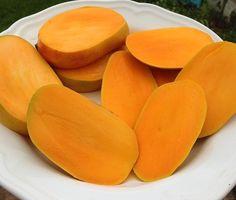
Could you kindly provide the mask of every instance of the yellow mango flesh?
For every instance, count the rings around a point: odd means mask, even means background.
[[[16,36],[0,36],[0,75],[1,73],[0,82],[0,122],[9,128],[21,134],[27,134],[26,121],[26,114],[28,107],[29,102],[32,96],[37,89],[44,85],[51,84],[61,84],[60,80],[58,79],[56,75],[50,67],[41,57],[35,49],[26,41]]]
[[[125,51],[118,51],[111,56],[109,60],[104,74],[102,87],[101,96],[102,105],[106,108],[114,113],[123,120],[131,127],[133,127],[141,110],[147,99],[152,92],[157,86],[149,67],[135,59],[129,52]]]
[[[205,119],[207,106],[204,92],[201,87],[192,81],[176,81],[178,82],[168,83],[156,89],[148,99],[139,117],[135,126],[135,131],[137,136],[139,147],[139,156],[134,168],[135,173],[142,181],[151,181],[163,178],[169,176],[181,165],[188,155],[199,135]]]
[[[102,80],[105,69],[110,56],[113,53],[108,54],[86,66],[74,69],[61,69],[55,68],[54,70],[58,76],[65,86],[66,86],[77,92],[89,92],[97,90],[101,88]]]
[[[128,33],[128,26],[124,18],[118,13],[109,8],[95,7],[83,7],[71,10],[70,10],[55,16],[45,23],[40,29],[39,34],[38,49],[42,56],[52,65],[59,68],[69,69],[80,67],[91,63],[111,51],[117,48],[123,44]]]
[[[138,155],[138,149],[136,137],[134,131],[130,128],[124,122],[108,111],[92,102],[79,94],[65,87],[54,85],[43,87],[36,92],[31,101],[28,112],[27,119],[27,126],[29,131],[29,135],[32,141],[41,152],[56,164],[74,177],[81,180],[93,183],[102,184],[118,184],[124,181],[132,169]]]
[[[209,44],[213,42],[212,38],[206,33],[194,28],[188,27],[176,27],[174,28],[166,28],[150,30],[131,33],[126,40],[126,45],[128,49],[134,57],[144,63],[154,67],[161,68],[182,68],[200,49]]]
[[[203,137],[211,135],[215,133],[235,114],[236,110],[236,61],[235,57],[236,53],[236,44],[228,42],[219,42],[207,46],[200,51],[184,68],[179,74],[175,80],[183,80],[187,79],[192,80],[199,84],[204,90],[206,95],[208,108],[206,120],[203,127],[200,137]]]

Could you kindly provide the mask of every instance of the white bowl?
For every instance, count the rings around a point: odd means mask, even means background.
[[[206,139],[199,140],[188,158],[180,168],[171,176],[162,180],[148,183],[141,182],[132,174],[125,183],[117,186],[100,186],[79,181],[74,179],[57,168],[40,154],[33,146],[30,141],[0,125],[0,183],[10,191],[22,199],[27,200],[119,200],[146,200],[163,200],[214,200],[223,198],[233,187],[236,183],[236,116],[228,124],[215,135]],[[40,26],[49,18],[56,14],[73,8],[90,5],[107,7],[112,8],[122,14],[126,19],[132,31],[164,27],[187,26],[195,27],[209,33],[215,41],[222,41],[217,35],[205,26],[193,20],[175,13],[168,11],[157,6],[144,3],[137,3],[126,0],[113,0],[109,1],[101,0],[83,0],[69,2],[54,6],[41,12],[22,19],[13,24],[10,28],[3,32],[1,35],[12,34],[18,35],[24,38],[33,44],[37,43],[37,36]],[[85,94],[90,98],[98,102],[100,101],[100,92]]]

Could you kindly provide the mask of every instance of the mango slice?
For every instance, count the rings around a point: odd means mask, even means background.
[[[111,56],[108,63],[104,74],[102,86],[101,97],[102,105],[106,108],[114,113],[119,117],[125,121],[131,127],[133,127],[140,112],[147,99],[152,92],[156,88],[156,84],[149,67],[135,59],[129,52],[125,51],[118,51]]]
[[[175,28],[166,28],[151,30],[144,31],[132,33],[127,37],[126,41],[126,45],[129,50],[133,56],[142,62],[151,66],[161,68],[182,68],[200,49],[209,44],[213,42],[212,38],[206,33],[194,28],[186,27],[177,27]]]
[[[236,53],[236,44],[228,42],[219,42],[207,46],[200,51],[184,68],[177,77],[176,80],[180,80],[189,79],[194,81],[200,85],[204,90],[206,94],[208,109],[206,120],[201,133],[200,137],[203,137],[211,135],[217,132],[236,112],[236,87],[235,89],[236,81],[236,61],[235,57]]]
[[[79,94],[65,87],[56,85],[51,85],[43,87],[37,91],[30,102],[27,118],[27,125],[30,137],[35,146],[47,157],[57,165],[77,179],[93,183],[102,184],[118,184],[124,181],[132,169],[138,155],[138,149],[136,136],[133,130],[124,122],[108,111],[92,102]]]
[[[0,82],[0,122],[10,129],[18,133],[23,134],[27,134],[26,121],[26,114],[28,107],[29,102],[32,96],[37,89],[44,85],[51,84],[61,84],[59,79],[50,67],[41,57],[31,44],[24,40],[16,36],[12,36],[0,36],[0,75],[1,73]]]
[[[53,17],[44,24],[39,31],[38,50],[43,57],[52,65],[55,67],[67,69],[80,67],[89,64],[113,50],[119,47],[123,44],[128,33],[128,26],[125,20],[121,15],[109,8],[95,7],[82,7],[76,9],[70,10]]]
[[[168,83],[156,89],[148,99],[136,123],[135,130],[137,136],[139,147],[139,157],[134,168],[135,173],[142,181],[151,181],[163,178],[169,176],[181,165],[188,155],[199,135],[205,119],[207,107],[205,95],[203,89],[198,85],[192,81],[186,81],[179,81],[171,83]]]
[[[156,81],[158,86],[160,86],[167,83],[172,82],[174,81],[181,70],[179,69],[168,69],[154,68],[152,67],[151,69],[153,76],[154,77]]]
[[[58,76],[65,86],[66,86],[77,92],[89,92],[97,90],[101,88],[102,80],[105,69],[110,56],[113,53],[109,53],[101,58],[86,66],[74,69],[59,69],[55,68],[54,70]]]

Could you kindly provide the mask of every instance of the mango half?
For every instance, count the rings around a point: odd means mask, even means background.
[[[31,44],[17,36],[1,36],[0,39],[0,105],[0,122],[8,128],[21,134],[27,134],[26,121],[26,114],[28,107],[29,102],[32,96],[37,89],[44,85],[51,84],[61,84],[59,79],[50,67],[42,58],[34,48]]]
[[[27,125],[30,137],[35,146],[47,157],[56,164],[74,177],[83,181],[100,184],[112,185],[121,183],[126,179],[133,167],[138,155],[138,147],[135,133],[128,125],[110,112],[92,102],[81,95],[65,87],[56,85],[51,85],[43,87],[37,91],[31,100],[27,116]]]
[[[56,73],[65,86],[75,91],[80,93],[83,92],[90,92],[98,90],[101,88],[103,76],[107,63],[112,53],[108,54],[86,66],[74,69],[62,69],[54,68],[55,73]]]
[[[41,28],[39,32],[38,46],[38,50],[43,57],[52,65],[58,68],[69,69],[81,67],[89,64],[108,53],[118,48],[123,44],[128,33],[128,26],[126,21],[120,14],[109,8],[95,7],[82,7],[76,9],[70,10],[55,16],[48,20]]]
[[[206,119],[203,128],[201,132],[200,137],[205,137],[214,134],[224,126],[228,121],[236,112],[236,61],[235,57],[236,53],[236,44],[234,43],[223,41],[225,42],[219,42],[208,45],[202,49],[199,53],[195,55],[192,59],[177,76],[176,80],[192,80],[199,84],[203,89],[206,95],[207,103],[208,107]]]

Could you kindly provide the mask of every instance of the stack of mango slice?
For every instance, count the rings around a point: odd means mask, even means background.
[[[67,11],[51,18],[40,28],[38,36],[37,50],[27,41],[17,36],[9,35],[0,36],[0,122],[10,129],[20,134],[29,136],[33,144],[49,159],[76,179],[93,183],[109,185],[119,184],[125,181],[132,170],[141,181],[152,181],[167,177],[174,173],[187,157],[198,138],[212,135],[218,132],[236,112],[236,44],[228,42],[214,42],[208,34],[200,30],[189,27],[174,27],[142,31],[130,33],[128,25],[124,17],[112,9],[90,6]],[[82,92],[89,92],[101,89],[101,105],[96,104],[83,96]]]

